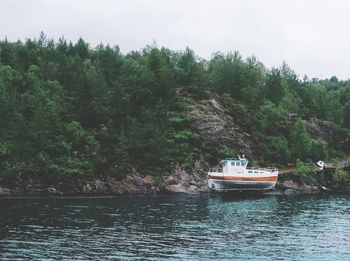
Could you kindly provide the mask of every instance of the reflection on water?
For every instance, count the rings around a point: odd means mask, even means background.
[[[179,259],[222,259],[252,259],[335,260],[348,260],[350,255],[350,205],[348,196],[306,196],[284,197],[230,198],[217,196],[181,197],[124,197],[109,199],[0,199],[0,259],[76,259],[132,259],[136,257],[161,260],[168,257]]]

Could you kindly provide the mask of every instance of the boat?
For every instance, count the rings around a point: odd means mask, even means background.
[[[220,167],[212,169],[208,172],[208,187],[210,190],[222,192],[231,191],[254,191],[269,190],[273,188],[276,184],[278,177],[278,171],[275,167],[269,168],[247,168],[249,162],[244,156],[242,157],[238,156],[238,158],[232,159],[225,159],[220,162]]]
[[[331,164],[329,164],[323,161],[319,160],[316,164],[320,170],[328,171],[332,171],[333,169],[333,172],[336,168],[337,167]]]

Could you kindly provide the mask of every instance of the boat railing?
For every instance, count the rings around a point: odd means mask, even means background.
[[[217,168],[219,167],[215,168],[211,168],[210,167],[209,172],[216,173],[214,172],[221,173],[223,172],[223,168]]]
[[[270,166],[268,167],[262,167],[250,168],[252,167],[248,168],[247,169],[247,170],[251,170],[264,171],[275,172],[279,170],[274,166]]]
[[[250,167],[246,168],[247,170],[258,171],[265,171],[272,172],[276,172],[279,170],[274,166],[270,166],[266,167]],[[214,173],[223,173],[223,168],[221,167],[213,167],[215,168],[211,168],[210,167],[209,172]]]

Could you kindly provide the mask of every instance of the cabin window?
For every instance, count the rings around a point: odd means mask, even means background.
[[[258,171],[254,171],[254,173],[260,173]]]
[[[248,171],[248,173],[254,173],[252,171]]]
[[[235,165],[234,162],[231,162],[231,166],[234,166]]]

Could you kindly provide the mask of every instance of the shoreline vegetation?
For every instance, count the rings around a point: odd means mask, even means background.
[[[206,176],[203,176],[201,180],[195,183],[189,173],[181,172],[168,176],[164,182],[158,183],[150,176],[131,175],[121,181],[117,181],[111,178],[106,180],[96,179],[82,180],[78,179],[70,182],[61,180],[60,183],[42,183],[42,179],[23,182],[6,187],[0,187],[0,198],[43,198],[47,197],[56,198],[112,198],[122,196],[152,196],[181,195],[217,194],[219,193],[209,191],[206,186]],[[261,191],[223,193],[227,195],[243,196],[252,195],[279,196],[285,196],[303,194],[350,194],[349,183],[343,183],[340,185],[333,180],[334,173],[329,171],[319,171],[311,173],[312,182],[300,181],[300,175],[295,172],[280,175],[277,184],[273,190]]]
[[[256,167],[274,164],[279,168],[285,168],[290,164],[295,165],[295,173],[281,176],[277,188],[292,189],[296,191],[322,192],[322,187],[329,189],[331,193],[350,192],[350,80],[340,80],[334,76],[329,79],[301,78],[284,62],[279,68],[267,68],[255,57],[243,58],[238,52],[228,53],[215,53],[207,60],[200,58],[190,49],[175,51],[153,44],[141,50],[122,54],[117,46],[99,45],[93,48],[81,38],[75,43],[60,39],[56,41],[48,39],[42,32],[38,38],[24,41],[11,42],[6,39],[0,41],[0,196],[71,195],[106,195],[177,193],[206,193],[206,175],[208,170],[222,159],[244,153]],[[333,172],[315,173],[314,161],[323,160],[337,166]]]

